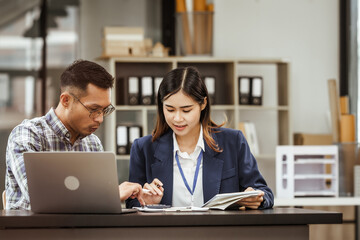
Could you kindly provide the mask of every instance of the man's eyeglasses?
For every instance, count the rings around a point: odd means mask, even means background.
[[[70,93],[84,108],[90,113],[89,116],[91,119],[95,119],[96,118],[102,114],[103,114],[103,117],[105,117],[111,114],[115,109],[115,107],[111,104],[103,109],[91,110],[88,109],[74,94]]]

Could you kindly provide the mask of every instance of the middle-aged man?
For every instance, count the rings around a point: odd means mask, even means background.
[[[113,112],[114,108],[111,102],[111,89],[114,83],[113,77],[102,67],[96,63],[84,60],[77,60],[64,71],[61,76],[61,92],[59,104],[55,109],[51,108],[48,113],[44,116],[24,121],[13,129],[9,137],[6,154],[6,177],[5,181],[6,195],[6,209],[31,209],[28,191],[27,179],[25,169],[23,157],[23,152],[60,151],[103,151],[102,145],[98,137],[93,134],[99,127],[105,117]],[[121,201],[129,197],[136,197],[142,201],[142,187],[138,184],[126,182],[120,185]]]

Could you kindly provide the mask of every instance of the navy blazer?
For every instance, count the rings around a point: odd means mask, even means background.
[[[273,206],[274,198],[273,194],[258,169],[256,161],[250,151],[248,144],[241,131],[227,128],[220,128],[212,136],[218,145],[223,151],[219,153],[214,151],[208,146],[204,139],[205,150],[203,157],[203,190],[204,202],[206,202],[218,193],[243,192],[248,186],[265,192],[264,200],[259,209],[270,208]],[[171,205],[173,192],[173,132],[171,129],[162,136],[152,143],[152,135],[146,136],[135,140],[131,148],[129,172],[129,181],[138,183],[143,186],[146,183],[151,183],[155,177],[163,183],[164,193],[161,204]],[[140,205],[137,199],[128,199],[125,205],[129,208]]]

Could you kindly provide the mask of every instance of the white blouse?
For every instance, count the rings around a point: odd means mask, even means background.
[[[189,155],[187,152],[181,152],[178,145],[176,138],[175,133],[173,133],[174,150],[173,155],[173,187],[172,206],[176,207],[180,207],[193,206],[200,207],[204,204],[203,193],[203,157],[201,158],[201,162],[199,170],[198,177],[195,190],[193,196],[191,194],[187,189],[182,177],[178,166],[175,157],[176,152],[177,152],[180,164],[183,171],[185,177],[191,190],[193,189],[193,184],[194,178],[198,157],[202,149],[205,153],[203,134],[203,129],[201,125],[198,141],[196,146],[194,152]]]

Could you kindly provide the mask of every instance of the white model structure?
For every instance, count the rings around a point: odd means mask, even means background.
[[[304,197],[309,196],[314,197],[327,196],[338,197],[339,193],[339,169],[338,146],[334,145],[328,146],[277,146],[276,153],[276,182],[277,198],[285,198]]]

